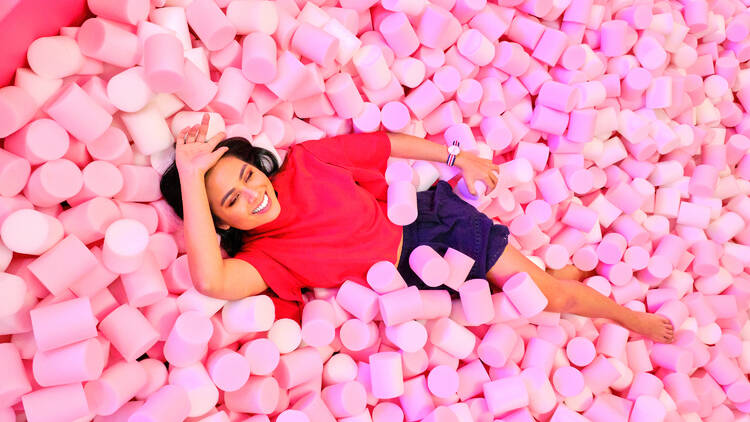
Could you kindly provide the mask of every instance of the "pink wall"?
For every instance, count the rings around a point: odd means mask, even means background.
[[[17,67],[27,66],[26,59],[26,52],[29,45],[34,39],[44,36],[57,35],[60,27],[80,24],[88,13],[85,0],[0,0],[0,44],[2,52],[0,59],[0,86],[10,85]]]

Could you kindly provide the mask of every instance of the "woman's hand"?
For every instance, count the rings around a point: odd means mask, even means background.
[[[179,175],[183,177],[191,177],[196,176],[203,177],[208,170],[213,166],[228,148],[224,147],[212,152],[213,148],[222,140],[224,139],[225,133],[221,132],[210,139],[206,141],[205,137],[207,132],[210,117],[208,113],[204,113],[201,124],[185,128],[180,131],[176,140],[176,147],[175,160]]]
[[[483,181],[487,186],[485,194],[491,191],[496,187],[498,180],[498,166],[490,160],[482,158],[471,152],[463,151],[457,156],[455,165],[462,170],[462,175],[466,183],[468,189],[472,196],[477,196],[474,181]]]

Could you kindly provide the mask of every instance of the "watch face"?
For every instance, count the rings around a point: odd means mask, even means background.
[[[460,151],[459,147],[454,145],[450,146],[449,145],[448,152],[453,155],[457,155]]]

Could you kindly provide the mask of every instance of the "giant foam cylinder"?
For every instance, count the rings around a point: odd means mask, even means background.
[[[326,95],[338,116],[342,118],[353,118],[360,115],[363,110],[365,104],[354,83],[351,76],[347,73],[342,72],[332,76],[326,81],[325,86]]]
[[[149,396],[143,405],[130,416],[127,422],[179,422],[186,419],[190,411],[191,405],[188,394],[184,388],[176,385],[167,384]]]
[[[495,316],[495,312],[491,296],[489,283],[484,279],[473,279],[467,281],[459,288],[459,292],[462,306],[467,322],[471,325],[481,325],[490,322]]]
[[[407,321],[414,318],[422,312],[422,301],[417,286],[410,286],[381,295],[379,299],[380,313],[382,319],[386,326],[396,325]]]
[[[79,140],[87,144],[93,141],[104,133],[112,122],[112,116],[96,102],[80,87],[75,83],[71,83],[66,87],[62,88],[57,95],[50,99],[43,110],[65,129]]]
[[[101,375],[105,364],[100,342],[96,338],[92,338],[48,351],[38,351],[34,354],[32,366],[35,380],[42,386],[50,386],[67,384],[79,382],[97,380]]]
[[[123,304],[113,310],[104,318],[100,321],[99,328],[102,334],[127,362],[133,362],[147,351],[162,338],[154,327],[138,309],[127,304]]]
[[[189,311],[179,315],[164,345],[164,356],[171,364],[182,367],[187,366],[202,359],[206,352],[208,341],[213,333],[213,326],[208,318],[198,311]]]
[[[97,321],[93,314],[89,297],[84,297],[35,308],[30,311],[31,324],[38,350],[46,351],[71,344],[97,336],[96,325]]]
[[[363,45],[353,56],[352,61],[365,87],[371,90],[379,90],[385,88],[389,83],[393,76],[388,66],[381,50],[377,45]]]
[[[302,315],[302,337],[306,344],[316,347],[321,347],[330,344],[334,340],[336,327],[334,310],[330,303],[319,299],[308,302],[305,306]]]
[[[3,221],[0,231],[0,237],[7,248],[14,252],[31,255],[40,255],[57,243],[62,239],[64,232],[63,226],[57,218],[51,216],[32,209],[20,209],[7,216]],[[28,229],[33,227],[33,231]]]
[[[184,82],[179,90],[174,93],[179,98],[191,109],[195,111],[202,109],[213,99],[218,90],[218,86],[210,78],[210,77],[201,70],[190,60],[184,60],[183,69]]]
[[[387,192],[387,213],[389,220],[395,224],[402,226],[408,225],[416,220],[417,216],[416,189],[410,181],[396,181],[389,186]]]
[[[37,109],[37,106],[33,97],[23,89],[16,86],[8,86],[0,88],[0,137],[5,137],[18,130],[30,121]]]
[[[395,352],[381,352],[370,355],[369,359],[372,390],[372,394],[379,399],[383,399],[394,398],[400,396],[404,393],[404,381],[403,379],[401,357],[399,353]]]
[[[58,295],[75,282],[83,277],[97,266],[97,259],[81,241],[73,235],[69,235],[27,266],[28,270],[54,295]],[[59,270],[64,267],[66,271]]]
[[[57,204],[73,196],[79,192],[83,184],[82,175],[80,169],[72,162],[63,158],[61,159],[47,162],[36,168],[31,174],[27,185],[24,191],[24,195],[35,205],[39,207],[49,207]]]
[[[4,149],[0,151],[0,195],[5,196],[15,196],[22,191],[28,180],[31,172],[31,166],[26,159],[10,153]],[[6,138],[6,143],[8,142]]]
[[[409,257],[409,264],[412,269],[428,286],[435,287],[444,283],[449,275],[450,268],[447,262],[429,246],[425,245],[420,245],[412,251]]]
[[[4,403],[11,403],[15,402],[23,395],[30,392],[32,389],[18,349],[14,343],[8,342],[4,343],[0,343],[0,368],[2,369],[4,376],[3,382],[0,386],[0,400]]]
[[[102,263],[111,271],[122,274],[134,271],[140,267],[143,261],[143,255],[147,249],[149,237],[148,231],[144,225],[137,220],[127,219],[120,219],[110,224],[106,230],[102,252]]]
[[[63,157],[69,148],[70,141],[68,133],[58,123],[50,119],[42,118],[33,121],[15,133],[7,137],[3,146],[4,150],[0,155],[0,167],[4,173],[8,167],[21,170],[16,163],[12,166],[8,152],[24,158],[32,165],[37,165],[51,160],[55,160]]]
[[[405,281],[392,262],[388,261],[379,261],[371,266],[367,274],[367,281],[370,286],[377,293],[382,294],[398,290],[407,287]]]
[[[450,319],[445,317],[437,320],[431,328],[429,335],[429,339],[431,343],[453,356],[459,359],[466,358],[474,349],[476,338],[473,333],[463,326]]]
[[[174,139],[160,110],[155,104],[150,103],[136,112],[130,113],[121,113],[120,116],[131,137],[139,152],[145,155],[149,155],[163,150],[173,145]]]
[[[85,394],[81,383],[72,383],[70,384],[38,389],[22,397],[23,408],[28,421],[51,422],[65,420],[75,420],[86,417],[90,412]]]
[[[189,24],[196,34],[203,42],[207,49],[213,51],[219,50],[225,47],[233,40],[237,33],[236,29],[213,0],[194,0],[186,9],[186,16]]]
[[[509,278],[503,285],[503,291],[519,312],[523,316],[528,318],[541,312],[547,307],[548,301],[545,295],[527,273],[521,272]]]
[[[145,78],[151,89],[155,92],[172,93],[178,91],[182,86],[184,82],[183,70],[184,64],[183,47],[179,40],[172,34],[157,34],[148,38],[144,44],[144,58]]]
[[[261,32],[254,32],[249,34],[243,39],[242,48],[242,59],[241,66],[243,75],[251,82],[260,84],[270,82],[276,77],[277,71],[276,54],[277,56],[277,47],[275,41],[268,35]]]
[[[90,409],[95,413],[99,415],[110,415],[114,413],[123,405],[135,396],[148,382],[146,368],[139,362],[122,362],[117,362],[110,366],[103,372],[99,378],[88,383],[84,387],[89,404]]]
[[[339,288],[336,295],[336,301],[342,308],[356,317],[360,320],[366,323],[372,321],[377,314],[379,309],[378,300],[378,296],[375,292],[360,284],[347,279]]]
[[[237,333],[260,332],[269,330],[273,324],[275,315],[275,310],[273,302],[267,295],[257,295],[230,302],[225,305],[222,310],[222,321],[227,331]]]
[[[132,25],[136,25],[141,21],[145,20],[148,16],[150,5],[149,0],[128,0],[113,2],[102,0],[88,0],[87,4],[90,10],[96,15],[103,18],[110,19]]]
[[[307,381],[321,374],[323,367],[323,361],[321,356],[315,348],[309,347],[304,347],[281,356],[279,364],[273,373],[273,377],[278,381],[280,387],[286,389],[294,387]]]
[[[81,26],[77,34],[77,40],[81,51],[85,56],[120,67],[126,68],[134,66],[140,57],[138,38],[135,34],[112,22],[101,18],[92,18],[86,20]]]
[[[379,30],[385,40],[391,48],[397,57],[407,57],[416,51],[420,43],[416,33],[410,23],[405,13],[398,12],[389,15],[380,21]]]

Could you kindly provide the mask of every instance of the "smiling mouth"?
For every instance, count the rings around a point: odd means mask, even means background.
[[[263,198],[256,208],[255,207],[251,213],[252,215],[260,214],[266,211],[270,205],[270,199],[266,193],[264,193]]]

